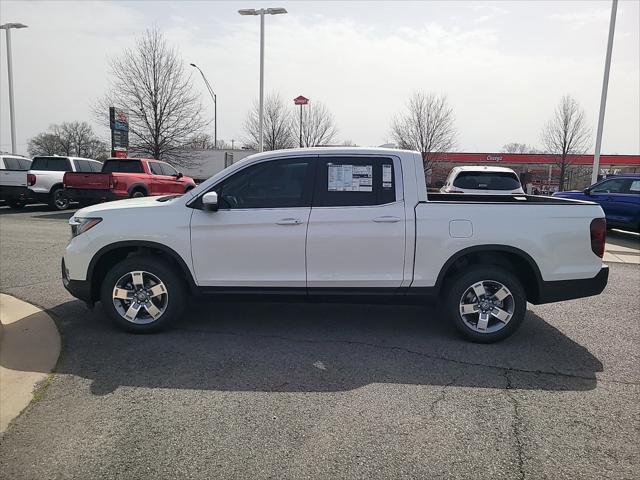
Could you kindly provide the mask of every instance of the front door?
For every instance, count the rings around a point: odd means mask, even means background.
[[[354,156],[350,157],[320,157],[316,177],[314,197],[307,238],[307,285],[310,293],[339,293],[348,287],[396,289],[400,287],[403,277],[405,254],[405,230],[406,224],[405,209],[402,192],[400,162],[391,158]]]
[[[202,286],[235,287],[261,287],[265,288],[292,287],[300,288],[303,293],[306,286],[305,255],[305,243],[312,195],[314,159],[309,157],[269,160],[248,166],[226,178],[209,190],[218,192],[219,210],[215,212],[198,209],[194,211],[191,222],[192,258],[198,284]]]

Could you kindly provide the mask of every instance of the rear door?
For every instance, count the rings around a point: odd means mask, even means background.
[[[307,237],[307,285],[310,293],[339,293],[350,287],[397,289],[402,283],[405,255],[405,235],[406,221],[403,194],[401,164],[397,158],[354,156],[327,157],[321,156],[318,163],[313,201]]]

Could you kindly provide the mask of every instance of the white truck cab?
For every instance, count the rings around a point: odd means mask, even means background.
[[[602,209],[593,203],[530,196],[427,194],[420,153],[400,150],[353,148],[313,148],[269,152],[253,155],[227,168],[184,195],[123,200],[80,209],[70,220],[73,237],[66,249],[62,265],[64,286],[75,296],[91,304],[99,300],[110,317],[122,328],[137,332],[156,331],[179,317],[189,293],[228,296],[257,295],[304,299],[312,296],[325,299],[382,298],[405,301],[440,301],[448,317],[464,336],[475,341],[492,342],[512,334],[524,318],[527,302],[542,303],[599,294],[607,283],[608,270],[602,263],[605,226]]]

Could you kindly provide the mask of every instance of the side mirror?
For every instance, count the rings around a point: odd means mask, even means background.
[[[588,196],[590,195],[590,188],[585,188],[583,191],[584,194]]]
[[[181,172],[179,172],[176,174],[176,178],[179,179],[183,177],[183,173]]]
[[[204,209],[210,211],[217,211],[219,206],[218,203],[218,194],[214,190],[203,195],[202,200],[202,204]]]

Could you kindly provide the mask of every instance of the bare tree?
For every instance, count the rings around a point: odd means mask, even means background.
[[[186,148],[199,149],[212,149],[216,148],[213,136],[209,134],[205,133],[201,133],[192,136],[186,143]]]
[[[422,155],[425,174],[432,168],[437,160],[438,153],[449,151],[453,148],[456,142],[456,133],[454,122],[453,108],[449,106],[446,96],[416,92],[408,100],[406,113],[395,117],[392,122],[391,129],[391,135],[399,148],[419,151]]]
[[[266,96],[264,103],[264,139],[264,151],[281,149],[292,148],[297,144],[292,129],[292,123],[289,109],[280,95],[276,93],[272,93]],[[255,101],[245,120],[244,127],[247,137],[244,141],[245,145],[257,150],[259,142],[259,103]]]
[[[522,143],[512,142],[513,143],[508,143],[504,145],[501,149],[501,153],[523,154],[538,153],[542,153],[534,147],[527,144]]]
[[[134,48],[125,50],[122,55],[111,62],[111,83],[110,88],[103,98],[99,100],[94,109],[98,118],[104,122],[108,117],[108,106],[115,106],[127,111],[129,115],[129,134],[130,150],[135,153],[165,160],[178,165],[185,166],[191,164],[189,160],[191,153],[187,147],[190,139],[195,135],[199,134],[207,123],[203,117],[203,110],[199,95],[195,94],[190,75],[186,74],[183,62],[176,50],[168,46],[162,33],[154,28],[145,32],[138,40]]]
[[[332,114],[323,103],[314,101],[302,108],[302,147],[313,147],[327,145],[333,143],[337,135],[337,129]],[[292,116],[294,127],[294,136],[300,132],[300,115],[297,107]],[[300,143],[298,136],[298,144]]]
[[[28,151],[31,156],[44,155],[56,155],[77,156],[98,159],[104,159],[108,157],[108,152],[106,143],[96,136],[91,126],[86,122],[73,121],[51,126],[48,132],[40,133],[28,141]]]
[[[559,185],[560,192],[564,189],[567,168],[572,164],[571,155],[584,154],[590,146],[591,133],[585,119],[584,111],[575,99],[569,95],[564,95],[556,108],[552,117],[543,129],[541,136],[543,144],[548,152],[553,155],[560,170]]]

